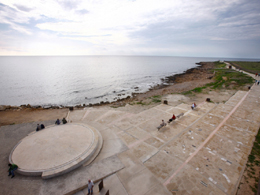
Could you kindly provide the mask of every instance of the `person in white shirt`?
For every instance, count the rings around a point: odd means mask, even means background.
[[[91,195],[93,194],[93,190],[94,184],[92,180],[88,180],[88,195],[92,194]]]

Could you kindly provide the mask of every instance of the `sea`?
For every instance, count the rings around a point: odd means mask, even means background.
[[[20,106],[25,104],[45,106],[55,105],[62,106],[69,106],[94,104],[102,102],[112,102],[130,96],[134,93],[143,93],[147,91],[158,84],[162,84],[165,77],[185,72],[186,70],[197,66],[195,63],[203,61],[216,61],[221,60],[238,61],[257,61],[250,59],[222,58],[188,57],[172,57],[150,56],[0,56],[0,105]]]

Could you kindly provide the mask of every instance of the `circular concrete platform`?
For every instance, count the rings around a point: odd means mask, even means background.
[[[12,151],[9,158],[10,163],[15,163],[19,166],[18,172],[24,175],[36,176],[40,175],[43,177],[48,178],[63,174],[72,170],[78,167],[93,157],[102,138],[99,132],[92,127],[81,124],[67,124],[65,125],[60,125],[48,127],[40,131],[31,133],[17,144]]]

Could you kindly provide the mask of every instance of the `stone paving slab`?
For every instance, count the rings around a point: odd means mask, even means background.
[[[255,110],[244,109],[243,107],[239,107],[234,113],[232,116],[234,117],[246,119],[252,121],[260,121],[260,113]]]
[[[249,148],[237,142],[227,138],[220,137],[216,135],[214,135],[210,141],[204,146],[213,152],[220,155],[225,158],[227,163],[231,164],[234,163],[238,164],[242,166],[247,162],[247,158],[251,150],[251,148]]]
[[[83,167],[61,177],[52,178],[47,180],[43,180],[43,184],[41,188],[39,193],[40,195],[53,194],[73,194],[85,188],[89,179],[92,179],[94,182],[110,175],[124,168],[124,166],[117,156],[111,156],[111,157],[104,159],[103,160],[85,167]],[[106,164],[106,166],[103,165]]]
[[[120,181],[117,175],[115,174],[112,175],[108,177],[103,180],[103,185],[104,185],[103,189],[99,193],[98,183],[95,184],[93,190],[93,194],[96,195],[105,195],[105,194],[109,189],[109,194],[114,195],[128,195],[124,187]],[[88,192],[87,188],[83,190],[83,195],[87,195],[88,193]]]
[[[181,109],[186,111],[191,110],[191,105],[186,104],[182,103],[183,104],[178,104],[180,105],[176,106],[176,108]]]
[[[219,104],[217,107],[217,109],[224,111],[222,112],[230,113],[234,107],[234,106],[223,104]]]
[[[213,103],[209,103],[205,102],[201,105],[199,105],[200,110],[201,109],[205,109],[204,110],[208,111],[215,107],[216,105]]]
[[[234,193],[234,189],[239,179],[240,173],[243,167],[239,165],[234,163],[232,164],[226,162],[223,157],[219,156],[219,155],[212,152],[211,150],[203,148],[189,163],[193,167],[202,175],[217,186],[220,189],[224,192],[229,194],[233,194]]]
[[[164,127],[158,131],[154,131],[153,134],[155,137],[166,142],[172,139],[186,129],[186,126],[183,125],[176,122],[172,122],[171,124],[166,126],[167,127]]]
[[[111,123],[113,121],[114,121],[121,116],[126,114],[125,112],[117,111],[111,111],[113,110],[106,112],[102,117],[97,120],[96,121],[101,124],[105,125]]]
[[[202,137],[197,134],[197,135],[189,130],[188,130],[184,132],[180,135],[180,136],[173,140],[169,142],[163,147],[162,146],[161,150],[165,151],[170,155],[173,157],[175,157],[184,161],[201,145],[199,144],[202,144],[204,140]]]
[[[209,112],[209,115],[213,115],[224,119],[228,114],[228,112],[224,109],[222,108],[224,107],[218,106],[217,107]]]
[[[118,137],[122,140],[123,140],[126,145],[130,145],[136,142],[137,142],[138,139],[137,139],[133,136],[130,134],[123,132],[119,134],[118,133]]]
[[[171,109],[167,111],[167,113],[174,114],[176,115],[174,116],[180,115],[178,114],[184,113],[188,111],[187,109],[184,109],[176,107],[172,107]]]
[[[137,158],[144,163],[146,161],[150,158],[159,151],[158,150],[158,149],[144,142],[143,142],[139,144],[130,149],[131,153]]]
[[[70,122],[79,122],[85,114],[86,112],[86,110],[72,110],[74,111],[69,111],[68,120]]]
[[[137,140],[143,139],[151,135],[147,132],[143,130],[138,127],[133,127],[125,131],[127,133],[131,135],[137,139],[139,139]]]
[[[199,117],[194,115],[188,114],[186,114],[177,120],[175,121],[178,123],[187,127],[188,126],[189,126],[194,122],[199,119]]]
[[[202,121],[199,121],[196,123],[190,127],[189,126],[189,130],[200,136],[204,139],[206,139],[212,132],[215,128],[215,127],[209,124],[207,124]]]
[[[148,192],[152,188],[159,183],[155,176],[147,169],[146,168],[138,172],[125,180],[123,180],[119,177],[121,181],[129,195],[142,195]]]
[[[205,116],[200,120],[206,124],[208,124],[216,128],[223,120],[223,118],[221,117],[216,116],[212,115],[207,115]]]
[[[183,161],[180,160],[169,155],[168,155],[166,151],[161,150],[151,158],[144,163],[145,166],[155,175],[158,180],[162,183],[180,166]]]
[[[154,107],[154,109],[156,109],[166,112],[172,109],[173,107],[165,104],[161,104],[159,105]]]
[[[231,116],[226,122],[225,125],[227,125],[238,129],[244,131],[250,131],[255,133],[256,134],[259,128],[259,124],[256,123],[251,121],[235,117]]]
[[[163,141],[158,139],[159,138],[153,137],[149,137],[151,138],[146,139],[144,142],[158,149],[165,143]]]
[[[158,184],[152,188],[147,192],[143,195],[172,195],[165,187],[160,184]]]
[[[121,161],[124,164],[125,168],[121,170],[116,173],[120,180],[126,181],[126,180],[134,175],[135,175],[139,172],[145,169],[146,168],[141,161],[136,157],[135,156],[132,152],[133,151],[128,150],[123,152],[119,154],[118,153],[118,157]]]
[[[152,117],[155,118],[161,118],[162,115],[166,113],[165,112],[152,108],[148,110],[146,110],[144,111],[138,114],[137,114],[129,119],[129,122],[134,125],[137,125],[146,121],[152,118]]]
[[[92,109],[88,115],[83,119],[83,121],[90,122],[96,121],[97,120],[101,118],[108,112],[110,111],[108,110],[96,109]]]
[[[200,117],[202,117],[207,111],[208,110],[202,109],[199,107],[198,107],[195,109],[190,111],[189,114],[194,115]]]
[[[230,126],[224,125],[218,130],[217,135],[219,135],[235,141],[238,143],[241,143],[246,146],[251,148],[252,146],[252,144],[255,138],[255,134],[251,132],[238,129],[235,128]]]
[[[195,169],[188,165],[186,165],[170,182],[166,187],[173,195],[195,195],[199,194],[200,195],[225,195],[225,193],[218,188],[211,182],[206,178],[196,171]]]

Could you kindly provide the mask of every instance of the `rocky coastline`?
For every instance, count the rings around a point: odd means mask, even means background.
[[[4,105],[0,105],[0,111],[4,111],[11,110],[16,111],[28,109],[34,110],[57,109],[71,109],[69,110],[78,109],[82,109],[86,107],[99,106],[107,105],[116,106],[123,106],[127,103],[138,100],[143,99],[142,97],[146,94],[148,94],[153,91],[164,89],[166,89],[173,85],[189,81],[194,81],[202,78],[205,79],[211,79],[213,76],[210,70],[215,67],[213,66],[215,65],[211,62],[198,62],[196,67],[189,69],[184,72],[180,74],[171,75],[161,79],[163,84],[159,84],[150,88],[148,92],[142,93],[132,93],[132,96],[128,96],[125,98],[117,98],[117,100],[112,102],[104,101],[106,102],[102,101],[100,103],[92,104],[91,103],[86,105],[86,104],[72,106],[54,105],[43,105],[45,106],[37,105],[29,105],[31,104],[16,106]],[[120,96],[120,94],[117,95]]]

